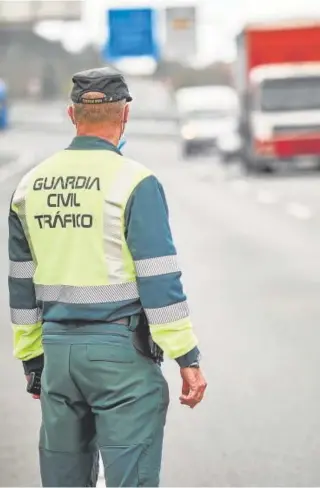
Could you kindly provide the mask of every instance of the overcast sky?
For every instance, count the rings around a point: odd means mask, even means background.
[[[167,5],[197,5],[199,22],[198,29],[199,60],[201,64],[220,58],[231,59],[234,55],[233,36],[246,21],[282,17],[320,17],[320,0],[150,0],[84,0],[84,24],[81,28],[75,26],[67,31],[63,36],[66,47],[71,49],[81,48],[87,41],[93,41],[98,44],[103,43],[106,35],[106,16],[105,12],[107,7],[134,6],[154,6],[160,9]],[[58,34],[53,32],[53,37],[57,38]]]

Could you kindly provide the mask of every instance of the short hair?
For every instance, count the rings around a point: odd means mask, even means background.
[[[116,124],[121,122],[123,113],[124,106],[126,105],[126,100],[119,101],[95,104],[88,104],[74,103],[74,114],[76,122],[86,123],[93,124],[103,123]],[[89,92],[85,94],[84,93],[83,98],[89,100],[103,98],[105,95],[99,92]]]

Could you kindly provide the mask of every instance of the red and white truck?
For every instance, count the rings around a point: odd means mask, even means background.
[[[242,150],[241,151],[242,159],[248,170],[273,170],[279,161],[312,158],[320,169],[320,21],[310,21],[296,22],[279,22],[272,24],[247,25],[237,38],[237,60],[235,66],[235,83],[240,101],[240,129]]]

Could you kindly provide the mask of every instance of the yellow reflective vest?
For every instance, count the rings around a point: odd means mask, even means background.
[[[197,353],[197,341],[192,328],[186,299],[181,282],[181,275],[168,219],[168,210],[162,186],[154,175],[144,166],[123,156],[114,146],[100,139],[91,137],[76,137],[69,148],[56,154],[34,168],[21,180],[12,198],[9,219],[9,253],[10,263],[9,282],[11,317],[14,330],[14,354],[21,361],[30,361],[43,353],[41,341],[42,322],[110,322],[139,313],[143,310],[147,316],[153,341],[171,358],[180,359]]]

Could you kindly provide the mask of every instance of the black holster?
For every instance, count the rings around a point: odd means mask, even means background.
[[[136,349],[143,355],[151,359],[156,363],[160,365],[163,361],[163,351],[158,345],[154,343],[151,336],[149,324],[146,316],[144,312],[142,312],[139,318],[139,321],[137,326],[133,333],[133,343]]]
[[[42,371],[38,370],[30,373],[29,376],[30,377],[27,386],[27,392],[33,395],[40,395],[41,391],[41,379]]]

